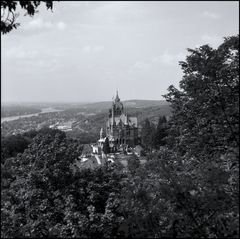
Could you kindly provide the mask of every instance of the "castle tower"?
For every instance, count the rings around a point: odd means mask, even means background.
[[[108,121],[107,119],[106,126],[106,133],[107,137],[109,137],[111,145],[110,147],[111,147],[113,151],[121,144],[127,144],[132,147],[133,146],[134,146],[137,141],[138,136],[137,123],[137,119],[138,118],[127,115],[122,103],[119,97],[118,92],[119,91],[116,91],[116,95],[112,100],[112,104],[109,110]]]
[[[128,117],[126,113],[125,115],[125,125],[129,124],[128,123]]]
[[[120,99],[118,95],[118,91],[117,89],[116,94],[115,102],[120,102]]]
[[[101,128],[100,133],[100,139],[104,138],[103,137],[103,128]]]
[[[113,131],[115,123],[114,110],[114,104],[112,107],[112,128],[111,129],[113,134]]]

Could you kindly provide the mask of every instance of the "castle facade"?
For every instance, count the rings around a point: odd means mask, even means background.
[[[135,147],[138,143],[138,126],[137,117],[132,117],[128,116],[125,110],[122,102],[121,102],[117,92],[115,99],[113,99],[112,106],[109,110],[108,121],[107,119],[106,126],[106,137],[103,137],[103,129],[101,129],[100,134],[100,138],[98,141],[98,145],[101,149],[107,137],[108,139],[111,152],[116,152],[119,148],[124,147]]]

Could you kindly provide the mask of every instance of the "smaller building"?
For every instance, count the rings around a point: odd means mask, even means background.
[[[73,165],[78,168],[81,169],[94,169],[100,166],[102,166],[106,164],[106,162],[114,163],[115,162],[115,158],[110,155],[106,155],[104,154],[100,155],[96,154],[92,154],[84,153],[77,159],[75,161]]]
[[[101,149],[99,148],[98,144],[93,144],[91,145],[93,154],[99,154]]]
[[[86,157],[91,156],[92,152],[92,148],[91,145],[87,144],[84,144],[83,146],[82,155],[80,155]]]
[[[75,165],[80,169],[94,169],[101,165],[101,163],[99,163],[97,159],[93,156],[87,157],[81,156],[80,159],[75,161]]]
[[[54,124],[49,126],[49,128],[56,129],[60,130],[64,132],[72,131],[72,124],[75,122],[73,121],[70,121],[62,123],[61,124],[58,122]]]
[[[139,157],[143,155],[143,148],[139,145],[137,145],[133,150],[134,154]]]

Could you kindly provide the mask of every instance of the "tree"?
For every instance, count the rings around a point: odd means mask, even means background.
[[[73,165],[74,161],[81,153],[81,147],[76,141],[63,138],[57,134],[55,136],[38,134],[25,152],[12,159],[7,161],[2,168],[2,190],[1,235],[4,237],[67,237],[83,237],[92,238],[98,236],[98,238],[112,237],[118,234],[118,228],[123,218],[119,210],[120,202],[118,198],[122,187],[120,183],[122,176],[116,169],[114,165],[109,165],[93,170],[89,170],[73,171]]]
[[[155,132],[153,142],[154,140],[153,144],[155,148],[159,148],[160,146],[164,146],[166,144],[167,128],[167,121],[165,116],[159,117],[159,118],[157,127]]]
[[[206,45],[194,50],[190,50],[185,62],[181,62],[184,72],[183,79],[180,83],[180,91],[173,86],[169,87],[169,92],[166,96],[173,109],[168,132],[166,147],[160,149],[156,154],[152,154],[149,160],[144,166],[139,168],[134,175],[129,175],[122,192],[122,209],[125,214],[126,237],[145,237],[158,238],[162,237],[181,238],[201,238],[239,238],[239,214],[238,207],[239,189],[238,144],[239,140],[237,136],[239,123],[239,94],[238,89],[239,83],[238,36],[228,38],[215,50]]]
[[[103,145],[103,150],[104,154],[109,154],[110,152],[109,140],[107,136]]]
[[[23,153],[24,151],[28,146],[31,142],[31,139],[27,137],[25,137],[21,135],[12,135],[5,137],[1,137],[1,163],[4,164],[6,158],[13,157],[17,155],[17,153]]]
[[[47,127],[45,127],[37,131],[35,130],[31,130],[26,132],[22,134],[6,136],[7,137],[1,137],[1,163],[5,164],[4,163],[6,159],[10,157],[14,157],[19,153],[23,153],[24,151],[33,140],[34,137],[41,134],[42,135],[49,135],[53,137],[58,133],[59,137],[65,138],[66,136],[65,132],[63,132],[57,129],[51,129]]]
[[[239,147],[239,91],[238,93],[239,85],[239,36],[226,38],[223,44],[218,47],[218,49],[213,49],[207,45],[202,46],[196,50],[189,49],[190,55],[186,57],[186,62],[180,62],[184,73],[183,79],[180,83],[180,91],[173,86],[169,86],[169,93],[165,95],[167,101],[171,102],[174,113],[173,114],[171,124],[171,134],[175,147],[181,148],[183,155],[186,151],[199,157],[199,153],[207,154],[212,152],[216,149],[220,152],[224,153],[226,148],[234,148]]]
[[[65,188],[73,179],[73,174],[71,170],[71,165],[73,161],[80,154],[79,145],[73,141],[68,141],[59,134],[54,135],[56,136],[38,134],[23,154],[20,154],[8,161],[8,166],[5,161],[4,167],[6,171],[12,174],[13,180],[8,176],[11,181],[9,187],[2,192],[3,213],[2,214],[2,232],[5,237],[20,236],[18,237],[31,236],[44,236],[53,223],[60,219],[49,219],[50,213],[54,217],[59,218],[59,208],[54,206],[53,205],[53,201],[57,198],[56,193],[64,192]],[[11,204],[11,207],[6,206]]]
[[[37,10],[41,3],[45,3],[47,9],[51,9],[52,10],[53,5],[53,1],[1,1],[1,33],[5,34],[19,27],[20,23],[16,22],[17,18],[19,15],[16,11],[18,6],[19,6],[26,11],[25,15],[33,16],[39,11]]]
[[[153,145],[153,141],[155,130],[155,126],[150,122],[148,118],[146,118],[142,126],[141,139],[142,145],[146,148],[151,150]]]
[[[173,86],[169,86],[169,93],[165,95],[166,99],[170,102],[173,109],[170,126],[168,141],[172,143],[168,145],[176,154],[175,165],[179,168],[175,177],[179,182],[179,189],[186,193],[180,193],[182,202],[186,205],[181,206],[182,210],[188,203],[192,215],[199,215],[200,217],[194,224],[199,227],[199,236],[204,235],[209,235],[219,237],[237,237],[239,233],[238,229],[234,230],[239,220],[238,208],[239,184],[238,180],[239,174],[238,161],[239,151],[239,49],[239,36],[227,37],[217,49],[213,49],[207,45],[202,46],[194,50],[190,49],[185,62],[180,62],[184,73],[183,79],[180,82],[180,91]],[[190,197],[186,191],[190,182],[195,189],[189,191],[200,203],[194,202],[196,209],[196,213]],[[188,174],[187,179],[183,176]]]
[[[129,169],[131,173],[133,173],[138,169],[140,165],[140,161],[138,157],[136,155],[132,155],[128,160],[128,169]]]

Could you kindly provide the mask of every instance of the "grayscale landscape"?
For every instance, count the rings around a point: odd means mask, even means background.
[[[239,1],[177,1],[1,1],[1,238],[239,238]]]

